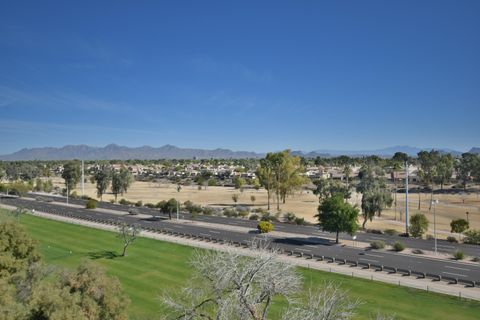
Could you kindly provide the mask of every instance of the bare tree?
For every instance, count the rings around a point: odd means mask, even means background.
[[[123,250],[121,256],[126,256],[126,252],[129,245],[134,242],[141,231],[141,229],[139,225],[129,225],[125,223],[123,223],[119,226],[118,231],[118,237],[123,240]]]
[[[302,278],[293,265],[278,260],[276,250],[267,248],[265,241],[255,240],[251,244],[252,249],[250,257],[242,256],[237,249],[232,247],[222,251],[195,251],[190,263],[194,270],[193,279],[189,282],[189,286],[184,288],[174,296],[165,294],[162,298],[162,302],[171,312],[172,318],[187,320],[199,319],[232,320],[262,320],[267,319],[272,300],[277,297],[282,297],[288,301],[290,306],[286,310],[282,319],[322,319],[326,320],[335,319],[350,319],[354,314],[355,308],[360,304],[359,300],[349,300],[347,294],[332,283],[327,283],[321,290],[310,293],[306,305],[295,301],[293,297],[301,295]]]
[[[359,299],[353,300],[349,299],[347,292],[340,289],[339,285],[332,282],[327,282],[318,290],[309,290],[306,303],[293,303],[287,309],[282,316],[282,320],[298,319],[307,320],[345,320],[352,319],[355,315],[355,310],[361,303]]]
[[[278,260],[275,250],[270,250],[261,242],[255,241],[251,244],[254,249],[250,257],[243,256],[233,248],[228,248],[226,252],[214,251],[196,251],[190,263],[194,270],[194,278],[190,282],[194,287],[183,288],[177,297],[167,296],[163,297],[163,303],[173,311],[177,319],[209,319],[242,320],[246,319],[259,320],[266,319],[273,298],[277,296],[289,297],[301,288],[301,277],[296,271],[294,266]]]

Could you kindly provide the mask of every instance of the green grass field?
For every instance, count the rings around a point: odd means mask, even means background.
[[[145,238],[138,239],[129,249],[127,257],[112,257],[121,250],[121,244],[114,233],[25,215],[21,219],[21,223],[26,226],[33,238],[37,239],[41,251],[47,263],[74,268],[83,259],[92,259],[105,267],[110,275],[118,277],[125,291],[132,300],[129,312],[132,319],[155,319],[162,311],[158,298],[162,290],[174,290],[184,285],[191,272],[188,261],[194,248]],[[358,319],[369,319],[379,311],[383,313],[393,313],[400,319],[479,319],[480,303],[437,294],[360,279],[354,279],[344,276],[306,269],[299,269],[307,285],[320,285],[326,280],[333,280],[342,283],[342,288],[348,290],[351,297],[358,297],[364,302],[358,310]],[[276,319],[283,303],[277,301],[272,310],[272,319]]]

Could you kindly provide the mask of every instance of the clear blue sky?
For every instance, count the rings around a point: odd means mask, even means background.
[[[368,149],[405,144],[421,147],[447,147],[464,150],[480,144],[480,1],[384,1],[77,1],[19,1],[0,2],[0,155],[26,147],[83,144],[101,146],[112,143],[130,146],[174,144],[183,147],[217,148],[224,147],[239,150],[267,151],[287,148],[308,150],[325,149]]]

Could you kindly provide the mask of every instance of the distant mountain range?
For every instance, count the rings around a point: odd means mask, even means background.
[[[257,158],[263,155],[253,152],[233,151],[226,149],[217,149],[211,150],[199,149],[181,148],[170,145],[166,145],[156,148],[150,146],[134,147],[121,146],[114,144],[110,144],[104,147],[95,147],[84,145],[69,145],[59,148],[46,147],[42,148],[23,149],[17,152],[7,155],[0,156],[0,160],[64,160],[73,159],[96,160],[109,160],[113,159],[118,160],[141,159],[149,160],[154,159],[191,159],[195,158],[202,159],[208,159],[212,158],[221,159],[237,158],[235,159],[250,158]]]
[[[408,146],[394,146],[380,149],[366,150],[359,150],[355,151],[349,150],[339,150],[321,149],[306,153],[301,151],[295,151],[296,154],[307,157],[312,157],[339,156],[343,155],[352,156],[361,156],[376,155],[382,157],[389,157],[393,156],[397,152],[403,152],[412,157],[417,155],[421,151],[429,151],[433,149],[440,151],[442,153],[449,153],[455,156],[460,156],[463,152],[447,148],[420,148]],[[473,148],[468,152],[473,153],[480,153],[480,148]]]
[[[59,148],[48,147],[27,149],[26,148],[14,153],[0,156],[0,160],[66,160],[73,159],[96,160],[101,160],[156,159],[191,159],[195,158],[200,159],[234,159],[257,158],[264,157],[265,153],[260,153],[244,151],[234,151],[227,149],[215,149],[211,150],[203,149],[181,148],[171,145],[166,145],[155,148],[150,146],[134,147],[121,146],[114,144],[110,144],[104,147],[95,147],[84,145],[69,145]],[[295,155],[306,157],[329,157],[342,155],[353,156],[360,156],[375,155],[383,157],[390,157],[396,152],[404,152],[411,156],[415,156],[419,152],[423,150],[431,150],[431,148],[423,149],[407,146],[396,146],[382,149],[358,151],[344,150],[317,150],[309,152],[297,151],[291,151]],[[462,152],[449,149],[435,149],[445,153],[450,153],[457,156],[462,154]],[[468,152],[480,154],[480,148],[473,148]]]

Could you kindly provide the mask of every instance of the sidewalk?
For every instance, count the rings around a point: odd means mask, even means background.
[[[359,278],[368,279],[372,281],[377,281],[434,292],[465,298],[472,299],[480,301],[480,288],[474,288],[434,281],[427,279],[418,279],[414,277],[406,277],[399,274],[389,274],[368,269],[361,269],[357,267],[351,267],[347,265],[340,265],[323,261],[309,260],[302,258],[284,255],[279,255],[280,260],[300,266],[317,270],[336,273]],[[235,249],[247,256],[251,254],[251,249],[240,247],[233,247],[228,245],[183,238],[165,234],[161,234],[147,231],[143,231],[140,235],[144,237],[200,248],[220,250]],[[83,220],[59,216],[36,211],[32,215],[49,219],[105,230],[112,231],[116,230],[115,226],[101,224]],[[15,209],[15,207],[1,204],[1,207],[9,209]]]

